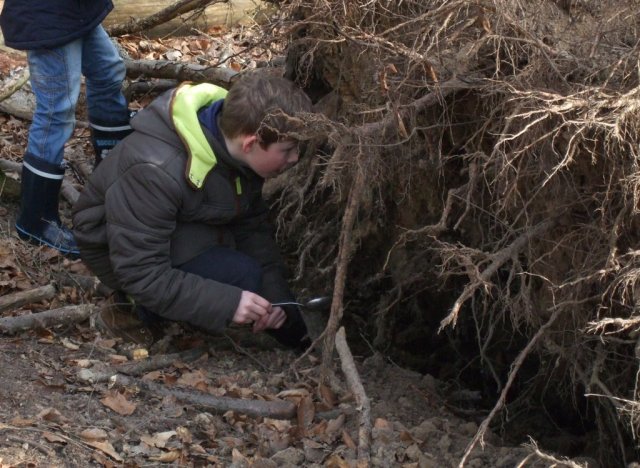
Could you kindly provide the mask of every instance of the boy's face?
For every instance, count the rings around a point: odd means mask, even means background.
[[[299,159],[299,150],[298,143],[290,140],[272,143],[265,149],[256,139],[251,146],[246,156],[246,162],[252,170],[265,179],[275,177],[287,170],[297,163]]]

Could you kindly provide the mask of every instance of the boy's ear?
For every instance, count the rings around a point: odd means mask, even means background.
[[[257,135],[253,134],[251,135],[246,135],[242,136],[242,142],[241,146],[243,152],[247,153],[251,151],[254,145],[258,143],[258,139]]]

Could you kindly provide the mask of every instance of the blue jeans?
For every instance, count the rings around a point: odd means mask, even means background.
[[[27,152],[58,166],[62,165],[65,144],[72,134],[75,124],[75,111],[81,87],[81,75],[85,75],[86,93],[89,120],[117,125],[128,121],[128,112],[127,103],[121,89],[126,70],[116,48],[101,25],[85,36],[58,48],[30,50],[27,54],[31,79],[31,85],[36,98],[36,107],[29,133]]]

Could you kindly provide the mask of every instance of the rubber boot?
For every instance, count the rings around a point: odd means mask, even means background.
[[[133,131],[128,121],[135,115],[136,111],[130,111],[129,120],[117,123],[112,122],[108,123],[97,121],[90,121],[91,139],[95,154],[95,164],[96,166],[108,155],[109,151],[119,143],[123,139]]]
[[[62,225],[58,212],[58,200],[64,174],[64,167],[54,165],[27,152],[24,156],[21,183],[21,208],[15,226],[20,238],[36,245],[47,245],[72,258],[78,258],[80,253],[72,233],[69,229]]]

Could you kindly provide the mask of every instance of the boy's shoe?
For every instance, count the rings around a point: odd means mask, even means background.
[[[124,298],[122,294],[118,293],[113,293],[106,301],[98,313],[96,319],[96,326],[100,332],[107,336],[114,338],[119,338],[126,342],[137,344],[146,348],[150,347],[155,340],[153,332],[138,316],[133,303]]]

